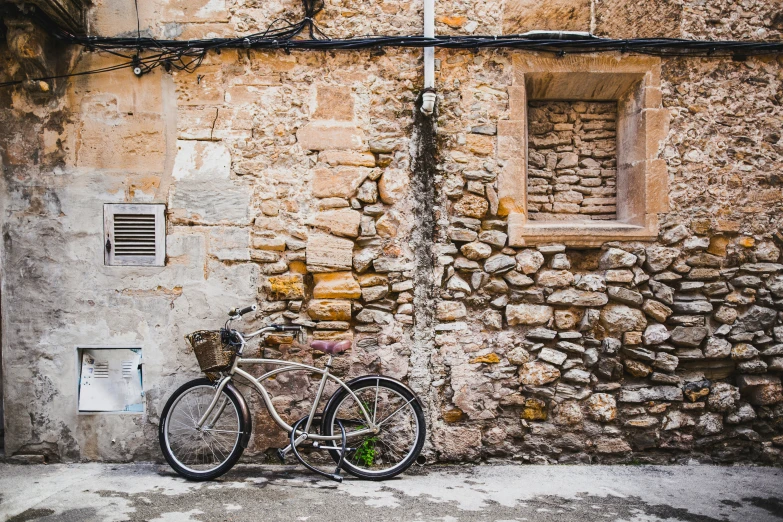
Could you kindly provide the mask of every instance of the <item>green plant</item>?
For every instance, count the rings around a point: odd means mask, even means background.
[[[355,451],[355,460],[359,462],[366,467],[372,466],[375,461],[376,455],[376,444],[378,440],[376,436],[365,438]]]
[[[366,467],[372,466],[375,461],[377,454],[376,445],[378,442],[377,436],[370,436],[372,437],[365,438],[357,448],[354,455],[354,459]],[[360,399],[361,404],[365,411],[370,412],[371,410],[370,404],[366,401]],[[361,430],[366,428],[366,426],[362,425],[357,429]]]

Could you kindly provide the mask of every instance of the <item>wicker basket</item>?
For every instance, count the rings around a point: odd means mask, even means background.
[[[212,372],[224,370],[231,366],[235,352],[231,347],[221,341],[221,331],[215,331],[204,330],[197,331],[185,336],[185,338],[193,348],[200,367],[203,372]]]

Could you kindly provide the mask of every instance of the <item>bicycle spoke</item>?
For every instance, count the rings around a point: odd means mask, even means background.
[[[378,404],[378,400],[379,384],[380,380],[376,379],[375,393],[375,397],[373,411],[373,415],[372,420],[373,424],[375,424]]]
[[[411,399],[411,400],[407,402],[396,410],[394,412],[379,423],[378,422],[378,426],[380,426],[387,422],[389,419],[398,413],[416,399]]]
[[[211,414],[211,427],[201,430],[196,427],[198,421],[204,414],[214,398],[215,390],[212,386],[198,386],[185,391],[169,412],[166,431],[167,441],[170,454],[182,466],[191,471],[208,472],[218,467],[228,459],[236,447],[242,434],[239,421],[239,414],[234,404],[225,393]]]
[[[383,385],[377,380],[372,380],[364,387],[354,391],[355,398],[348,394],[337,407],[333,419],[332,433],[338,430],[336,420],[340,420],[349,432],[368,428],[367,421],[362,412],[363,406],[369,414],[370,420],[376,427],[381,428],[379,432],[366,434],[359,437],[351,437],[350,443],[353,450],[347,453],[345,460],[350,466],[366,472],[377,473],[385,473],[404,463],[416,446],[418,437],[418,423],[415,410],[411,405],[415,398],[409,400],[398,392]]]

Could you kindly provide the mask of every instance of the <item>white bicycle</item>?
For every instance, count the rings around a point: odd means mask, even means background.
[[[367,375],[344,382],[330,372],[334,358],[352,346],[350,341],[312,341],[311,348],[327,353],[328,359],[324,369],[292,361],[241,357],[249,339],[274,333],[293,332],[303,337],[303,327],[294,325],[273,325],[245,334],[231,328],[231,322],[256,309],[255,305],[241,309],[231,309],[225,328],[215,331],[198,331],[187,337],[207,378],[193,380],[183,385],[172,394],[162,412],[159,427],[159,440],[164,457],[177,473],[190,480],[211,480],[227,472],[238,460],[251,439],[252,417],[247,401],[232,383],[239,377],[247,382],[258,392],[275,423],[289,434],[289,445],[277,451],[282,462],[290,452],[310,470],[337,481],[342,481],[341,469],[357,477],[373,480],[389,479],[405,471],[417,458],[425,441],[426,429],[421,401],[411,389],[397,380],[380,375]],[[277,412],[262,382],[282,373],[294,371],[319,374],[321,378],[308,415],[289,425]],[[310,451],[326,451],[337,464],[334,473],[324,472],[304,460],[300,451],[304,446]],[[317,411],[328,380],[337,384],[338,388],[327,401],[322,413]],[[274,368],[255,378],[242,368],[252,365],[268,365]]]

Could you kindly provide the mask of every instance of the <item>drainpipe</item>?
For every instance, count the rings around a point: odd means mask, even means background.
[[[426,47],[424,50],[424,88],[422,92],[422,104],[421,109],[422,113],[428,116],[432,115],[434,108],[437,95],[434,88],[434,47]],[[425,38],[434,38],[434,0],[424,0],[423,34]]]

